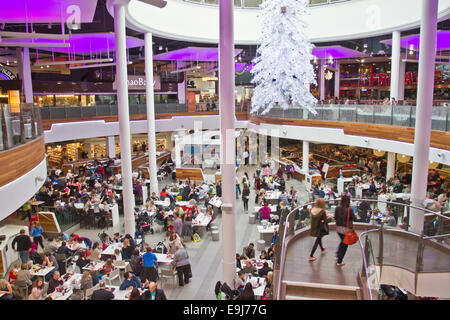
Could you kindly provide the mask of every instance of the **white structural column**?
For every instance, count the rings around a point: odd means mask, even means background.
[[[413,162],[411,192],[412,205],[423,207],[423,201],[426,197],[429,157],[433,98],[436,43],[438,0],[428,0],[422,2],[422,15],[420,33],[419,66],[418,73],[417,102]],[[411,231],[417,233],[422,233],[424,225],[424,214],[422,210],[412,209],[410,219]]]
[[[145,63],[146,85],[146,107],[147,111],[148,137],[148,150],[149,164],[150,186],[150,195],[154,192],[158,194],[157,166],[156,153],[156,142],[155,119],[154,91],[153,80],[153,63],[152,40],[152,34],[148,31],[145,36]]]
[[[334,76],[334,97],[340,97],[340,64],[338,61],[336,64]]]
[[[178,84],[178,103],[181,104],[186,104],[186,98],[187,78],[187,73],[185,72],[183,72],[184,78],[183,82],[179,83]],[[177,61],[177,68],[180,69],[185,68],[186,63],[183,61]]]
[[[392,152],[388,152],[387,156],[387,160],[386,177],[386,181],[387,181],[395,175],[395,168],[396,154]]]
[[[319,73],[319,90],[320,100],[325,100],[325,68],[324,70],[325,64],[325,60],[320,60]]]
[[[29,48],[25,47],[26,48],[17,48],[17,55],[19,62],[20,68],[19,72],[20,72],[22,82],[22,86],[25,98],[25,103],[33,103],[33,95],[32,80],[30,60],[29,52]]]
[[[391,74],[390,99],[395,98],[395,100],[399,100],[400,72],[401,55],[400,46],[400,31],[394,31],[392,35],[392,43],[391,52],[392,50],[391,59]]]
[[[309,142],[307,141],[303,141],[302,158],[302,170],[304,174],[309,173]]]
[[[116,156],[115,138],[114,136],[108,136],[106,140],[106,145],[107,157],[111,158],[115,158]]]
[[[122,188],[123,187],[122,195],[125,227],[125,233],[134,236],[135,230],[134,208],[135,204],[133,192],[132,179],[131,145],[130,136],[129,106],[128,99],[127,72],[126,41],[125,16],[125,5],[120,3],[114,3],[114,21],[115,31],[116,53],[116,76],[119,124],[120,136]]]
[[[236,273],[236,255],[235,212],[235,144],[236,144],[234,135],[235,127],[235,101],[234,97],[235,91],[234,44],[234,38],[233,1],[229,0],[220,0],[219,19],[220,32],[219,41],[219,84],[221,135],[221,163],[222,185],[222,246],[223,254],[222,258],[223,272],[223,282],[232,283]]]

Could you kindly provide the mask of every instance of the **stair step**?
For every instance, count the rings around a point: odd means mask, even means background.
[[[296,282],[290,281],[283,281],[283,283],[286,287],[285,296],[287,300],[287,296],[291,299],[295,298],[302,299],[319,299],[356,300],[358,299],[357,292],[359,289],[359,287],[351,286],[345,286],[325,284],[315,283]]]
[[[298,296],[294,296],[286,295],[285,300],[330,300],[328,299],[318,298],[310,297]]]

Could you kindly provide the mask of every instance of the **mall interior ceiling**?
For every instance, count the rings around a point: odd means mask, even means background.
[[[370,38],[320,43],[314,45],[319,46],[328,46],[339,45],[375,56],[390,56],[390,46],[385,45],[379,41],[391,38],[391,34],[385,34],[387,35]],[[107,0],[98,0],[97,6],[93,21],[90,23],[81,23],[79,30],[71,30],[64,24],[65,34],[97,33],[114,32],[114,21],[106,7]],[[59,74],[58,70],[33,70],[33,80],[47,80],[50,78],[54,80],[62,80],[83,81],[87,79],[90,69],[71,70],[70,75]],[[167,39],[153,35],[153,50],[154,54],[171,51],[188,47],[210,47],[213,45],[206,43],[197,43]],[[129,60],[134,62],[129,67],[134,74],[144,74],[144,47],[128,48]],[[253,45],[235,45],[236,48],[242,49],[241,54],[237,57],[241,63],[250,63],[256,55],[257,46]],[[61,32],[61,24],[57,23],[36,23],[30,26],[33,32],[42,33],[57,33]],[[15,48],[0,48],[0,65],[7,60],[9,64],[17,63],[15,57],[16,53]],[[4,31],[26,32],[26,24],[1,24],[0,29]],[[53,55],[56,57],[63,54],[54,53],[39,49],[38,58],[34,50],[30,52],[30,57],[33,63],[39,58]],[[450,19],[438,23],[438,30],[450,30]],[[127,35],[141,39],[145,38],[143,34],[131,29],[127,28]],[[171,61],[155,61],[155,67],[163,67],[171,64]],[[402,32],[402,36],[406,35],[419,33],[421,29],[417,28]],[[110,67],[108,71],[112,71],[114,67]]]

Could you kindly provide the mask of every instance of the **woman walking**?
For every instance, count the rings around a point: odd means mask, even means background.
[[[337,258],[336,266],[341,266],[345,265],[343,259],[347,251],[348,245],[343,243],[343,240],[347,231],[353,229],[353,222],[356,218],[353,212],[350,208],[350,198],[344,194],[341,198],[340,206],[337,206],[335,211],[336,229],[337,233],[341,240],[336,254]]]
[[[242,192],[242,197],[244,209],[245,212],[248,212],[248,204],[249,200],[250,190],[247,184],[244,184],[244,186]]]
[[[37,245],[41,244],[42,249],[44,249],[43,241],[42,239],[43,229],[37,221],[36,220],[33,224],[33,226],[30,233],[33,238],[34,243]]]
[[[321,230],[321,224],[326,223],[332,220],[327,217],[325,210],[325,202],[323,198],[318,198],[316,201],[314,206],[311,210],[311,224],[310,235],[313,237],[317,237],[312,248],[310,255],[308,259],[310,261],[316,261],[314,254],[318,246],[320,246],[321,252],[323,255],[327,248],[322,246],[322,237],[326,235]]]

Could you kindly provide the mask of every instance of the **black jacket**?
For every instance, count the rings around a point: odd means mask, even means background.
[[[270,267],[266,266],[268,267],[264,267],[259,270],[258,269],[258,274],[260,277],[267,276],[268,272],[273,271]]]
[[[348,228],[352,230],[353,225],[353,221],[357,220],[356,219],[352,209],[350,208],[338,206],[335,210],[335,214],[336,226],[347,227],[347,221],[348,211],[350,211],[349,223]]]
[[[17,244],[17,251],[28,251],[32,246],[29,236],[25,235],[17,235],[13,240],[12,244],[13,250],[15,247],[16,242]]]
[[[166,296],[163,290],[158,288],[156,288],[156,293],[155,300],[167,300]],[[141,297],[143,301],[144,300],[152,300],[150,290],[146,290]]]
[[[99,290],[95,290],[92,295],[92,300],[111,300],[114,298],[114,294],[110,291],[103,289],[97,289]]]

